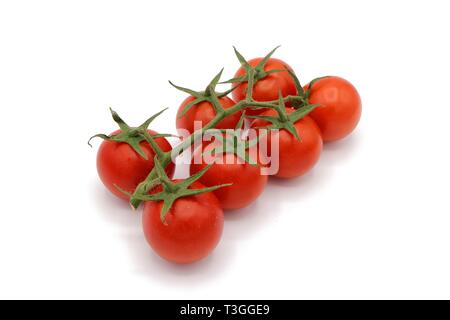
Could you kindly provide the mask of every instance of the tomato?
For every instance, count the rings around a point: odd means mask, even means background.
[[[312,86],[309,101],[312,104],[320,104],[321,106],[312,111],[310,115],[316,122],[322,133],[322,137],[324,141],[333,141],[341,139],[350,134],[356,128],[361,116],[361,99],[356,89],[351,83],[344,79],[337,77],[327,77],[319,80]]]
[[[253,88],[253,99],[258,102],[273,101],[278,100],[280,91],[284,97],[297,94],[297,92],[294,81],[287,71],[272,73],[257,81]],[[283,70],[287,68],[292,71],[291,67],[281,60],[274,58],[270,58],[264,68],[265,72],[272,70]],[[235,101],[245,100],[247,91],[247,81],[239,84],[232,94]],[[247,115],[257,115],[267,110],[265,109],[248,109],[246,112]],[[247,62],[254,67],[264,58],[256,58]],[[236,72],[235,77],[245,76],[246,70],[242,67]]]
[[[204,101],[194,105],[182,116],[182,113],[186,105],[195,100],[195,97],[191,96],[186,98],[179,108],[177,114],[176,125],[177,129],[186,129],[191,135],[194,131],[194,121],[201,121],[203,127],[217,116],[213,106],[209,101]],[[242,112],[236,112],[219,122],[215,127],[219,129],[234,129],[237,123],[239,122]],[[229,97],[223,97],[218,99],[224,109],[228,109],[234,106],[235,102]]]
[[[300,141],[286,129],[282,129],[277,133],[267,135],[268,146],[267,150],[268,156],[272,156],[270,151],[272,147],[273,139],[278,139],[279,143],[279,159],[271,159],[273,166],[273,161],[277,161],[280,170],[274,175],[279,178],[291,178],[298,177],[303,175],[313,168],[318,161],[322,150],[322,141],[320,129],[311,117],[307,116],[295,122],[294,126],[301,140]],[[257,120],[252,123],[252,128],[266,126],[270,124],[263,120]],[[262,114],[264,116],[277,116],[277,112],[273,109],[267,111]],[[288,107],[286,110],[288,114],[295,111]]]
[[[216,160],[212,166],[203,175],[199,180],[204,185],[210,187],[218,185],[227,184],[231,183],[233,185],[220,188],[213,192],[218,198],[223,209],[233,210],[246,207],[255,201],[262,193],[267,183],[268,177],[260,174],[261,167],[257,165],[252,165],[242,160],[234,153],[231,152],[227,154],[218,154],[212,159]],[[205,157],[200,154],[212,149],[222,144],[215,139],[213,142],[205,143],[203,148],[198,149],[196,152],[200,163],[193,162],[190,167],[192,175],[205,168],[208,164]],[[195,161],[196,155],[193,156]]]
[[[128,192],[133,193],[136,188],[147,176],[153,168],[155,153],[149,144],[144,141],[139,144],[147,156],[148,160],[145,159],[134,150],[129,144],[121,142],[109,141],[104,140],[98,150],[97,159],[97,168],[100,179],[110,192],[120,198],[128,201],[129,197],[117,189],[115,185]],[[162,150],[166,152],[172,150],[171,146],[165,138],[156,138],[155,140]],[[172,177],[174,170],[174,165],[172,162],[166,169],[168,175]],[[149,129],[148,131],[152,136],[157,133]],[[119,130],[111,134],[114,135],[122,132]]]
[[[179,198],[174,202],[165,217],[166,225],[162,221],[160,215],[163,205],[163,201],[150,201],[145,203],[142,221],[144,233],[147,241],[157,254],[169,261],[182,264],[195,262],[204,258],[216,247],[220,240],[223,230],[224,220],[223,211],[220,206],[219,201],[213,193],[209,192],[197,195]],[[201,189],[205,188],[200,182],[194,182],[189,189]]]

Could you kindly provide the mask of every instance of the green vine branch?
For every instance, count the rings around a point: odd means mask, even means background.
[[[298,95],[284,97],[280,96],[279,100],[264,102],[253,100],[253,88],[255,83],[270,74],[276,72],[282,72],[287,70],[273,70],[266,73],[264,66],[278,47],[264,57],[262,61],[255,67],[251,67],[241,54],[235,49],[236,56],[246,71],[245,75],[239,78],[235,78],[221,83],[236,83],[247,82],[246,100],[240,101],[230,108],[225,109],[220,105],[219,98],[228,95],[235,87],[223,93],[217,93],[215,89],[220,80],[223,69],[217,74],[204,91],[200,92],[178,86],[170,82],[172,86],[196,98],[184,108],[183,115],[195,105],[205,100],[212,104],[216,112],[216,116],[201,129],[194,132],[169,152],[163,152],[156,143],[154,137],[147,133],[140,132],[140,137],[149,142],[157,155],[155,159],[155,166],[144,181],[140,183],[130,198],[130,205],[136,210],[143,201],[165,201],[161,215],[162,221],[165,222],[165,215],[175,200],[182,195],[198,194],[200,191],[188,190],[189,185],[200,177],[209,167],[205,168],[199,175],[195,175],[177,184],[170,181],[165,175],[164,170],[175,157],[190,149],[193,144],[204,135],[206,131],[214,128],[224,119],[247,108],[259,109],[263,108],[277,110],[278,118],[265,119],[273,124],[269,127],[273,129],[279,120],[282,124],[281,128],[285,128],[300,139],[296,131],[292,129],[290,123],[304,117],[316,107],[309,105],[306,94],[297,78],[293,72],[289,72],[297,85]],[[155,185],[155,181],[159,181],[165,191],[159,194],[153,195],[148,194]],[[293,114],[287,115],[284,107],[285,103],[293,103],[298,110]],[[211,191],[223,186],[218,186],[203,190]]]

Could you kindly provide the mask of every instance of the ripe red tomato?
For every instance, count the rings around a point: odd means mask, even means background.
[[[153,168],[155,153],[149,144],[144,141],[140,143],[142,149],[148,157],[148,161],[139,155],[129,144],[125,143],[110,141],[103,141],[98,151],[97,158],[97,168],[100,179],[110,192],[120,198],[128,201],[130,199],[115,187],[115,185],[128,192],[133,193],[139,183],[143,181]],[[172,150],[171,146],[165,138],[158,138],[154,141],[166,152]],[[169,176],[172,176],[174,171],[174,164],[172,163],[167,167],[166,171]],[[148,131],[152,136],[157,133],[149,129]],[[113,135],[122,132],[119,130],[111,134]]]
[[[176,125],[177,129],[186,129],[191,135],[194,131],[194,121],[201,121],[203,127],[217,116],[213,106],[210,102],[206,101],[193,105],[182,117],[182,113],[186,105],[195,100],[195,97],[191,96],[186,98],[179,108],[177,114]],[[242,112],[236,112],[218,123],[215,128],[222,129],[234,129],[237,123],[239,122]],[[223,97],[218,99],[224,109],[228,109],[234,106],[235,102],[229,97]]]
[[[193,196],[179,198],[175,201],[165,217],[166,223],[165,225],[159,216],[163,206],[163,201],[150,201],[145,203],[143,215],[143,228],[146,239],[152,248],[163,258],[169,261],[182,264],[195,262],[204,258],[216,247],[220,240],[222,234],[224,222],[223,210],[221,208],[219,202],[213,193],[209,192]],[[196,182],[191,185],[190,189],[201,189],[205,188],[201,183]]]
[[[246,162],[242,163],[237,155],[233,153],[223,154],[223,153],[211,158],[224,160],[222,161],[216,161],[203,175],[199,180],[203,184],[208,187],[230,183],[233,185],[220,188],[214,191],[223,209],[233,210],[243,208],[254,202],[262,193],[267,183],[268,177],[260,174],[261,167],[256,165],[252,165]],[[190,167],[192,175],[207,167],[205,157],[200,153],[213,149],[222,143],[215,140],[213,142],[205,143],[203,150],[197,149],[196,153],[201,162],[197,163],[193,162]]]
[[[307,116],[297,121],[294,125],[296,130],[301,139],[301,142],[286,129],[282,129],[272,137],[272,133],[267,135],[268,146],[267,150],[268,156],[272,156],[270,151],[272,146],[272,139],[278,139],[279,143],[279,159],[271,159],[271,161],[278,161],[279,171],[275,176],[281,178],[292,178],[301,176],[313,168],[318,161],[322,150],[322,140],[320,130],[312,118]],[[252,125],[253,128],[270,125],[265,120],[255,120]],[[261,114],[264,116],[276,116],[277,112],[272,109]],[[295,111],[288,107],[286,110],[288,114]]]
[[[294,81],[287,71],[279,72],[270,74],[256,82],[253,88],[253,99],[258,102],[275,101],[279,99],[279,94],[280,90],[284,97],[297,94],[297,92]],[[287,67],[290,71],[293,69],[281,60],[274,58],[270,58],[264,68],[265,72],[272,70],[283,70]],[[246,99],[247,87],[247,81],[239,84],[232,94],[235,101],[240,101]],[[266,109],[248,109],[246,112],[247,115],[255,115],[263,113]],[[257,58],[247,62],[252,66],[256,66],[264,58]],[[239,77],[245,75],[246,70],[242,67],[236,72],[235,77]]]
[[[361,99],[356,89],[351,83],[344,79],[337,77],[327,77],[319,80],[312,86],[309,101],[312,104],[320,104],[321,106],[312,111],[309,115],[314,119],[321,130],[323,140],[327,142],[342,139],[351,133],[357,125],[361,116]]]

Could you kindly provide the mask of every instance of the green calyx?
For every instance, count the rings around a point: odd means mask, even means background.
[[[286,68],[289,74],[293,79],[297,90],[297,96],[293,97],[292,98],[292,106],[294,109],[298,109],[309,105],[309,99],[311,92],[312,89],[316,82],[324,78],[327,78],[327,76],[313,79],[306,90],[304,89],[295,73],[290,70]]]
[[[287,114],[283,97],[280,91],[278,104],[274,106],[278,114],[277,116],[263,116],[259,115],[253,116],[248,116],[248,118],[261,120],[266,121],[272,124],[267,126],[257,128],[265,128],[269,130],[273,130],[277,129],[279,130],[284,129],[291,133],[297,140],[302,141],[295,127],[295,123],[309,114],[314,109],[319,106],[318,104],[310,105],[305,105],[293,112],[294,113]]]
[[[148,160],[148,157],[142,149],[140,145],[141,141],[148,141],[151,145],[155,152],[162,154],[163,152],[156,143],[154,139],[162,137],[173,137],[173,135],[167,134],[159,134],[152,136],[147,131],[150,124],[160,115],[168,109],[166,108],[147,119],[144,123],[137,127],[130,127],[115,111],[110,108],[110,111],[114,121],[117,123],[121,131],[120,133],[112,135],[100,134],[95,135],[88,140],[88,145],[92,147],[91,140],[95,138],[100,138],[109,141],[119,142],[126,143],[131,146],[136,153],[146,160]]]
[[[238,158],[247,163],[254,166],[258,166],[257,162],[252,158],[250,156],[248,152],[249,149],[257,144],[262,137],[262,135],[250,140],[246,140],[242,139],[244,121],[246,117],[244,111],[241,116],[241,117],[234,130],[226,129],[218,130],[220,129],[210,130],[208,131],[208,135],[212,136],[219,144],[215,147],[203,152],[203,155],[211,155],[224,154],[226,153],[231,154],[235,154]]]
[[[200,179],[211,166],[207,166],[196,174],[180,182],[176,183],[169,179],[157,155],[154,160],[157,178],[153,179],[151,183],[150,190],[157,185],[162,185],[162,191],[155,194],[145,195],[135,193],[134,198],[143,201],[163,201],[163,206],[160,215],[161,221],[167,226],[166,216],[176,200],[180,198],[193,196],[214,191],[222,187],[230,186],[232,184],[226,184],[200,189],[188,189],[195,182]]]
[[[186,88],[178,86],[169,81],[170,84],[177,89],[186,93],[190,95],[195,98],[195,99],[186,105],[180,114],[180,118],[184,116],[192,107],[202,102],[208,102],[212,104],[215,110],[216,114],[223,114],[224,109],[220,103],[219,99],[225,97],[235,89],[231,89],[222,93],[216,92],[216,87],[223,72],[223,68],[212,80],[208,85],[204,91],[196,91]]]
[[[238,83],[249,82],[251,78],[254,84],[255,83],[271,74],[276,73],[283,72],[287,70],[272,70],[266,71],[265,68],[266,64],[275,52],[280,46],[278,46],[271,51],[255,66],[251,66],[248,62],[238,50],[234,46],[234,52],[242,67],[245,69],[246,73],[242,76],[230,79],[222,83],[231,83],[233,84]]]

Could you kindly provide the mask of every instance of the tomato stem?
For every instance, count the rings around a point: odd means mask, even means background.
[[[216,112],[216,116],[201,129],[194,132],[170,152],[163,152],[156,144],[153,137],[146,135],[146,139],[154,148],[157,155],[155,158],[155,166],[146,179],[139,184],[131,198],[130,203],[133,208],[138,208],[143,201],[160,200],[164,201],[164,206],[161,215],[164,223],[164,217],[175,199],[181,195],[188,195],[201,192],[208,192],[223,186],[204,189],[202,191],[192,190],[188,190],[189,185],[201,176],[195,175],[187,179],[180,185],[167,180],[162,173],[172,160],[176,156],[188,150],[208,130],[215,128],[219,122],[228,117],[247,108],[267,108],[276,110],[279,116],[279,125],[292,131],[292,122],[303,117],[310,112],[315,106],[309,106],[303,89],[298,88],[298,95],[292,96],[282,97],[281,92],[278,100],[262,102],[253,101],[253,87],[259,80],[274,72],[283,72],[287,70],[275,70],[269,73],[264,71],[265,65],[278,47],[268,53],[256,67],[252,67],[238,51],[234,48],[235,53],[242,66],[246,71],[246,75],[242,77],[229,80],[221,83],[238,83],[247,82],[246,98],[240,101],[230,108],[224,110],[219,101],[220,98],[227,95],[238,86],[232,85],[231,89],[223,93],[217,93],[215,89],[220,80],[223,69],[214,77],[204,92],[200,92],[177,86],[169,81],[172,86],[196,98],[186,106],[182,112],[182,116],[192,107],[196,104],[202,101],[209,101],[213,106]],[[159,178],[167,192],[160,195],[148,195],[148,193],[154,186],[153,182]],[[304,107],[301,111],[293,113],[291,118],[285,111],[284,106],[287,102],[294,103],[299,108]],[[296,82],[299,87],[300,83],[293,72],[289,72]],[[205,171],[200,172],[202,175],[208,168],[206,166]],[[256,116],[250,117],[247,118],[256,118]]]

